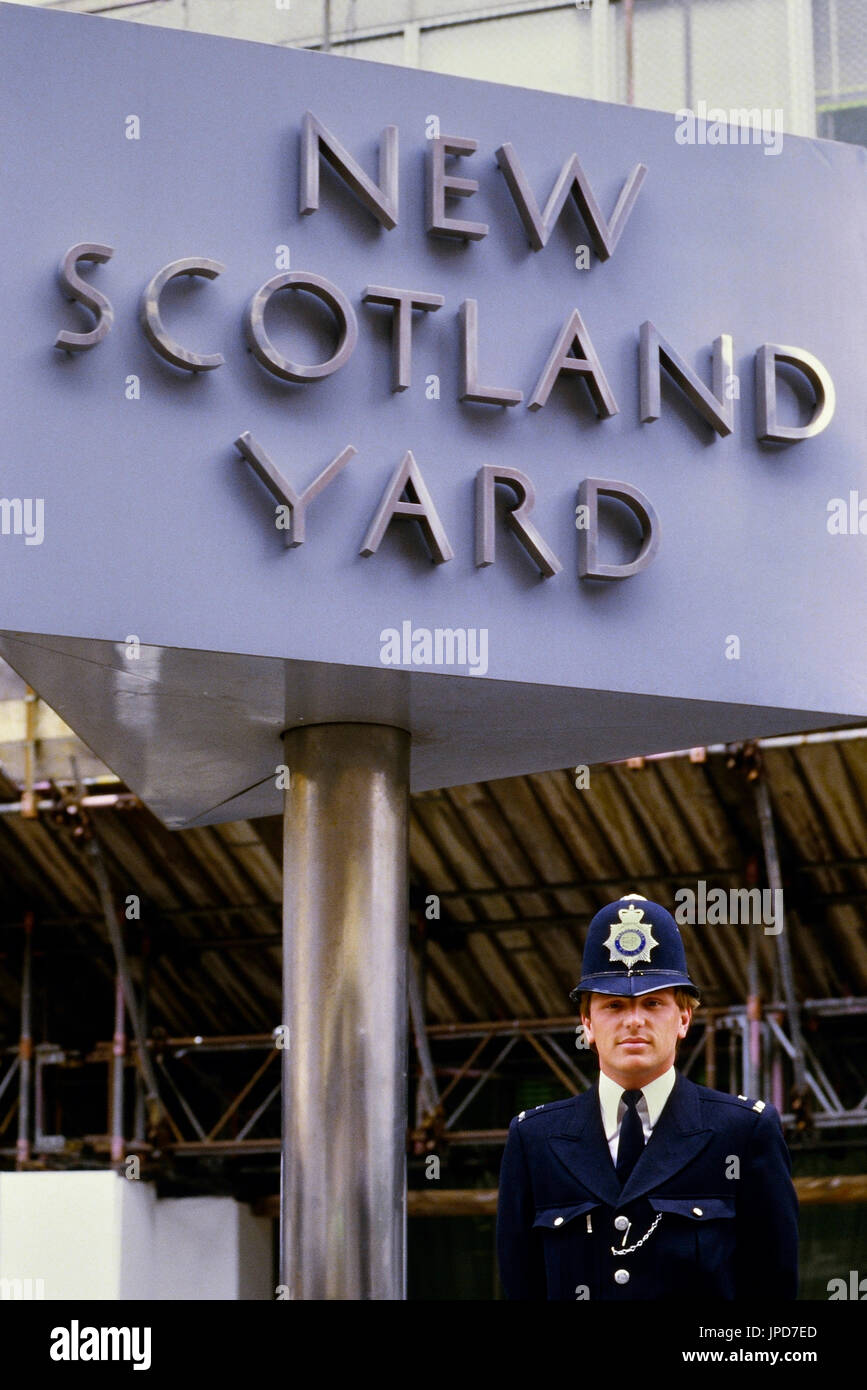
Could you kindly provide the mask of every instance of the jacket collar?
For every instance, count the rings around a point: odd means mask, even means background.
[[[710,1140],[711,1130],[702,1126],[698,1087],[678,1073],[674,1087],[652,1133],[625,1186],[621,1189],[603,1130],[597,1082],[591,1089],[576,1098],[573,1106],[562,1110],[563,1121],[555,1134],[549,1136],[548,1141],[558,1158],[582,1185],[610,1206],[620,1207],[659,1187],[692,1161]]]
[[[656,1124],[676,1082],[677,1073],[673,1065],[667,1071],[640,1089],[642,1094],[652,1130]],[[598,1083],[604,1131],[608,1140],[616,1127],[619,1104],[625,1089],[600,1070]]]

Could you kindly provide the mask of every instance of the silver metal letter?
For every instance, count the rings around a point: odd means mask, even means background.
[[[487,465],[479,469],[476,476],[476,567],[484,567],[495,563],[495,485],[500,483],[510,487],[517,496],[517,505],[508,511],[507,524],[539,568],[544,577],[550,577],[562,570],[562,564],[529,519],[535,503],[535,491],[531,479],[519,470]]]
[[[288,506],[290,510],[290,524],[285,533],[285,545],[292,548],[302,545],[306,538],[306,510],[311,501],[338,475],[357,452],[354,446],[348,445],[316,478],[301,494],[297,492],[250,433],[245,431],[234,441],[235,447],[280,504]]]
[[[354,351],[358,334],[356,317],[350,302],[338,288],[325,278],[306,272],[286,272],[271,278],[255,293],[248,307],[245,324],[248,343],[255,357],[272,374],[282,379],[301,383],[331,375],[344,365]],[[339,341],[335,354],[324,363],[311,366],[295,363],[279,354],[267,335],[264,324],[266,307],[272,295],[285,288],[292,288],[309,292],[323,301],[334,315],[338,325]]]
[[[469,197],[478,191],[478,181],[448,175],[445,170],[446,155],[463,157],[473,153],[478,148],[478,141],[468,138],[453,136],[444,136],[430,141],[430,157],[426,190],[426,220],[427,230],[430,235],[468,240],[480,240],[488,234],[489,228],[487,224],[451,218],[445,214],[445,197]]]
[[[578,531],[579,555],[579,577],[612,580],[629,577],[647,566],[655,556],[660,544],[660,524],[656,513],[646,496],[637,489],[620,481],[589,478],[582,481],[578,490],[578,504],[588,508],[589,526]],[[634,561],[623,565],[602,564],[598,560],[598,499],[600,495],[613,498],[623,503],[632,510],[641,525],[643,536],[641,548]]]
[[[646,321],[640,328],[640,419],[646,423],[658,420],[661,410],[661,370],[663,366],[684,393],[691,404],[721,438],[732,433],[734,419],[734,402],[726,397],[726,385],[733,373],[733,340],[729,334],[721,334],[713,343],[713,389],[712,393],[662,336],[651,321]]]
[[[523,400],[523,391],[506,388],[480,385],[478,381],[478,307],[476,299],[468,299],[462,302],[460,313],[463,344],[459,400],[513,406]]]
[[[613,254],[634,205],[647,172],[647,166],[637,163],[624,184],[609,223],[604,217],[576,154],[572,154],[563,167],[542,214],[512,145],[507,142],[497,149],[496,157],[528,235],[531,247],[537,251],[543,249],[571,192],[589,233],[598,258],[604,262]]]
[[[392,393],[406,390],[411,383],[412,309],[435,311],[444,304],[444,297],[438,294],[376,286],[367,286],[362,296],[362,302],[380,305],[388,305],[394,308],[392,336]]]
[[[225,270],[225,266],[217,261],[196,257],[173,261],[161,269],[152,279],[143,292],[139,309],[139,319],[146,337],[158,354],[170,363],[185,370],[195,372],[214,369],[225,363],[222,354],[200,355],[186,349],[168,335],[162,323],[160,312],[160,296],[167,282],[179,276],[203,277],[213,281]]]
[[[836,399],[835,389],[830,375],[818,358],[803,349],[764,343],[756,352],[756,437],[762,442],[789,442],[815,437],[828,426],[834,414]],[[814,392],[815,406],[810,420],[804,426],[783,426],[777,422],[777,389],[776,366],[779,361],[797,369],[807,378]]]
[[[390,482],[364,539],[360,554],[366,557],[376,552],[392,518],[418,520],[435,563],[445,563],[453,558],[453,552],[422,475],[411,451],[407,451]],[[409,494],[408,500],[402,500],[404,490]]]
[[[356,161],[309,109],[303,117],[301,137],[300,186],[300,214],[306,216],[319,209],[319,153],[348,186],[365,208],[389,231],[397,225],[399,198],[398,128],[390,125],[384,128],[379,153],[379,186],[375,184]]]
[[[545,406],[555,381],[561,372],[570,372],[585,376],[588,389],[595,404],[597,415],[604,418],[618,413],[618,407],[579,311],[574,309],[559,336],[528,404],[528,410],[535,411]],[[585,354],[582,358],[569,355],[576,340],[580,352]]]
[[[107,245],[92,243],[79,243],[67,250],[58,267],[58,278],[62,289],[70,302],[78,301],[96,315],[96,325],[87,334],[62,330],[57,337],[53,346],[70,352],[87,350],[101,342],[108,334],[112,326],[114,315],[113,308],[108,298],[92,287],[78,275],[76,267],[79,260],[104,263],[111,259],[115,249]]]

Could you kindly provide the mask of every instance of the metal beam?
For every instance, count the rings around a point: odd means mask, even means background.
[[[119,1165],[124,1158],[124,1063],[126,1048],[126,1040],[123,983],[118,973],[115,983],[115,1014],[113,1044],[112,1049],[113,1053],[110,1077],[110,1109],[111,1155],[112,1162]]]
[[[415,1121],[416,1127],[420,1127],[428,1116],[433,1116],[440,1103],[436,1075],[431,1056],[429,1041],[425,1025],[424,1006],[419,972],[414,956],[410,951],[408,959],[408,999],[416,1051],[421,1069],[421,1077],[417,1088]]]
[[[430,1039],[466,1040],[475,1037],[490,1037],[514,1033],[559,1034],[576,1032],[577,1014],[546,1017],[479,1021],[460,1021],[426,1025],[426,1033]],[[200,1053],[265,1049],[274,1046],[274,1033],[258,1033],[223,1035],[188,1035],[146,1040],[148,1049],[179,1055],[185,1052]],[[824,1017],[867,1015],[867,996],[853,996],[845,999],[805,999],[802,1004],[803,1013]],[[721,1020],[746,1014],[746,1005],[702,1007],[697,1023],[712,1019],[722,1027]],[[97,1043],[83,1060],[90,1062],[106,1061],[111,1055],[111,1042],[104,1040]],[[765,1014],[784,1012],[784,1001],[776,1000],[765,1003]],[[4,1050],[11,1057],[18,1053],[14,1044]]]
[[[231,1102],[227,1109],[205,1137],[206,1142],[213,1140],[226,1123],[234,1114],[276,1056],[276,1050],[271,1050],[249,1080],[245,1084]]]
[[[803,1094],[806,1084],[803,1038],[801,1034],[799,1010],[796,994],[789,941],[784,915],[783,929],[775,937],[777,948],[782,988],[785,997],[790,1036],[793,1052],[792,1059],[795,1088]],[[766,773],[763,769],[754,782],[754,793],[760,826],[769,885],[775,894],[779,890],[783,902],[783,884],[769,790]]]
[[[146,1100],[151,1112],[150,1118],[152,1125],[156,1125],[162,1108],[155,1073],[147,1046],[121,929],[118,920],[100,844],[94,834],[87,843],[87,851],[91,859],[107,930],[115,960],[116,971],[121,980],[126,1007],[137,1043],[137,1056],[145,1086]]]
[[[445,1123],[445,1130],[448,1131],[453,1125],[461,1113],[465,1110],[495,1071],[496,1067],[502,1062],[518,1041],[517,1037],[511,1037],[506,1043],[488,1069],[482,1074]]]
[[[23,1169],[29,1160],[31,1148],[30,1129],[30,1113],[31,1071],[33,1048],[31,1015],[32,1011],[32,943],[33,913],[28,913],[25,919],[25,937],[22,968],[20,1037],[18,1052],[20,1065],[19,1073],[18,1128],[16,1152],[16,1166]]]

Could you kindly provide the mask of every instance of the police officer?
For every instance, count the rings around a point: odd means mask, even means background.
[[[592,1300],[795,1298],[797,1290],[797,1202],[778,1112],[760,1099],[729,1095],[695,1084],[674,1070],[677,1043],[686,1036],[699,993],[689,976],[677,923],[664,907],[631,893],[596,913],[588,930],[580,981],[570,997],[578,1000],[587,1041],[599,1053],[598,1083],[581,1095],[523,1112],[511,1121],[500,1177],[497,1235],[501,1279],[509,1299]]]

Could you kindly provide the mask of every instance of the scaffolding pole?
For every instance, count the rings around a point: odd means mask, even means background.
[[[775,938],[792,1048],[792,1061],[795,1089],[802,1096],[807,1088],[803,1039],[801,1034],[799,1009],[795,991],[794,978],[785,912],[782,929]],[[782,877],[770,795],[766,777],[762,770],[754,783],[755,802],[759,819],[769,886],[774,892],[783,890]]]

